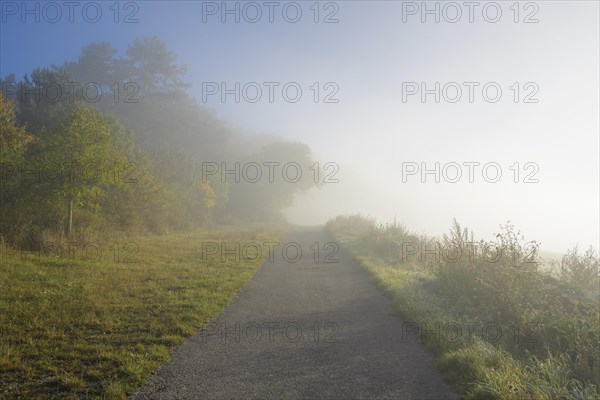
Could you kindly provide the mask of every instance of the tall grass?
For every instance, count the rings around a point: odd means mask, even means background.
[[[509,223],[502,227],[494,241],[474,240],[474,234],[455,221],[449,232],[439,239],[411,234],[405,227],[394,223],[383,225],[359,216],[337,217],[328,223],[327,228],[340,244],[349,249],[374,276],[376,280],[391,298],[406,322],[402,335],[411,334],[418,336],[424,344],[438,355],[440,367],[467,399],[595,399],[599,398],[600,374],[600,311],[598,283],[598,255],[592,248],[582,255],[574,248],[550,271],[540,268],[539,243],[528,241]]]

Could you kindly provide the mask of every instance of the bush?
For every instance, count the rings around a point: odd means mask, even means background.
[[[577,246],[573,249],[569,250],[559,263],[552,261],[552,266],[557,274],[573,291],[572,295],[576,295],[583,296],[592,300],[597,300],[600,295],[600,259],[597,252],[591,247],[583,254],[580,254]]]

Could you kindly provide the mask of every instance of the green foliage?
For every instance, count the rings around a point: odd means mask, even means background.
[[[98,207],[106,185],[116,184],[120,181],[115,178],[114,172],[116,167],[126,164],[127,160],[124,154],[118,151],[113,144],[113,133],[109,121],[96,111],[86,107],[79,107],[58,126],[40,141],[40,148],[38,152],[43,164],[69,165],[73,172],[72,179],[64,179],[53,185],[59,196],[64,199],[76,199],[79,206]]]
[[[32,137],[26,133],[24,127],[15,126],[16,114],[13,102],[6,100],[2,92],[0,90],[0,162],[5,163],[21,161],[26,145],[32,141]]]
[[[229,164],[268,161],[283,164],[294,160],[306,172],[312,164],[308,145],[252,138],[236,132],[207,108],[199,106],[185,91],[190,86],[181,80],[186,68],[175,64],[176,57],[157,37],[135,40],[128,48],[125,57],[118,58],[114,49],[107,43],[92,44],[84,48],[77,62],[65,62],[61,67],[37,68],[18,83],[11,74],[0,82],[9,91],[1,96],[2,152],[2,179],[0,237],[17,246],[36,247],[43,236],[59,236],[73,228],[79,235],[116,229],[137,232],[148,230],[159,233],[210,225],[213,221],[260,222],[280,219],[282,210],[292,204],[295,195],[316,185],[309,176],[296,183],[285,182],[279,175],[273,184],[266,178],[258,184],[222,180],[218,175],[203,180],[202,163],[206,161]]]
[[[12,78],[1,81],[11,89],[5,93],[8,98],[14,100],[17,108],[17,126],[27,126],[27,131],[37,136],[41,136],[47,131],[53,129],[72,113],[77,106],[83,104],[83,96],[82,87],[76,88],[73,79],[64,69],[54,67],[52,68],[35,68],[29,77],[27,74],[21,82],[11,82]]]
[[[187,229],[201,225],[206,225],[211,219],[211,209],[216,205],[216,196],[212,186],[219,184],[203,180],[201,165],[195,162],[193,158],[184,154],[179,154],[166,151],[154,153],[150,164],[151,172],[157,179],[164,189],[165,205],[164,213],[169,226],[178,229]]]

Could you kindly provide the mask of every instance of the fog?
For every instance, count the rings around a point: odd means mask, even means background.
[[[139,5],[135,24],[114,24],[110,19],[86,28],[86,35],[75,35],[79,23],[42,24],[30,33],[19,21],[3,24],[2,49],[11,50],[17,34],[22,51],[15,59],[3,51],[0,76],[14,72],[18,78],[40,65],[59,64],[76,59],[81,49],[90,43],[107,41],[123,56],[128,43],[139,37],[156,36],[177,55],[176,64],[188,66],[184,77],[191,85],[187,92],[235,130],[257,138],[266,134],[309,145],[314,160],[336,166],[336,180],[297,195],[292,206],[285,210],[290,222],[301,224],[322,224],[338,214],[360,213],[386,223],[396,219],[412,231],[440,235],[448,229],[453,217],[487,239],[508,219],[529,238],[540,241],[544,250],[563,251],[576,244],[599,245],[599,27],[597,2],[546,2],[519,4],[518,12],[507,3],[483,11],[482,4],[471,10],[460,3],[454,8],[428,3],[439,15],[423,13],[419,2],[360,2],[318,3],[319,16],[309,3],[301,3],[302,17],[292,24],[294,9],[284,18],[276,8],[269,23],[269,9],[257,2],[263,16],[253,23],[256,14],[242,2],[228,5],[241,14],[227,14],[219,2],[146,2]],[[285,98],[298,87],[303,91],[297,101]],[[438,173],[422,174],[424,168],[434,171],[438,162]],[[281,91],[289,82],[293,84],[292,92]],[[457,164],[462,175],[456,180]]]
[[[0,398],[170,399],[251,398],[470,399],[600,399],[600,257],[600,2],[596,1],[236,1],[0,1]]]
[[[205,74],[220,82],[302,82],[305,89],[313,82],[335,82],[339,86],[338,103],[320,104],[305,100],[291,105],[283,101],[248,103],[208,101],[221,115],[250,131],[268,130],[308,143],[319,160],[339,163],[339,181],[299,197],[288,214],[292,222],[318,224],[340,213],[362,213],[386,222],[395,218],[414,231],[438,234],[445,232],[454,217],[483,237],[490,237],[500,224],[510,220],[529,238],[542,242],[542,248],[562,251],[575,244],[599,244],[598,84],[598,3],[541,2],[536,15],[539,23],[513,23],[514,13],[505,4],[501,21],[487,24],[477,12],[471,24],[465,14],[459,23],[434,22],[434,15],[421,24],[420,15],[406,16],[407,22],[402,22],[403,11],[401,2],[348,2],[340,4],[339,24],[309,24],[291,27],[265,24],[238,24],[241,35],[230,41],[223,39],[231,25],[212,23],[216,40],[226,44],[225,59],[236,53],[244,66],[231,66]],[[431,93],[423,103],[419,93],[402,100],[402,82],[425,82],[430,90],[452,81],[460,84],[464,94],[457,103],[446,102],[441,90],[439,104]],[[407,162],[424,163],[430,170],[454,161],[462,166],[463,177],[455,184],[429,174],[422,184],[420,172],[402,180],[402,164]],[[496,184],[485,181],[481,166],[494,161],[501,166],[502,177]],[[498,83],[503,92],[498,103],[486,102],[481,87],[490,82]],[[522,169],[525,163],[535,163],[537,183],[523,183],[531,169]],[[469,182],[464,162],[480,162],[474,172],[474,183]],[[524,85],[531,81],[539,91],[530,99],[536,103],[523,103],[533,86],[525,90]],[[469,103],[466,82],[480,83]],[[514,81],[520,84],[519,102],[514,102]],[[521,165],[517,184],[512,166],[516,161]],[[454,98],[451,89],[445,97]]]

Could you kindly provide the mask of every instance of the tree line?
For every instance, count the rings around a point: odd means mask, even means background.
[[[312,164],[310,148],[304,143],[284,141],[278,138],[243,134],[219,119],[213,111],[198,104],[187,92],[190,85],[182,80],[186,68],[175,64],[176,56],[157,38],[136,39],[128,47],[124,57],[118,57],[116,50],[107,43],[91,44],[83,48],[77,61],[37,68],[18,81],[12,73],[0,80],[0,236],[14,244],[27,247],[41,242],[46,235],[70,236],[77,232],[109,232],[113,230],[163,232],[200,227],[215,223],[274,222],[282,219],[282,210],[291,205],[296,194],[318,184],[307,177],[294,181],[280,179],[253,181],[217,173],[206,174],[204,164],[223,165],[225,169],[240,164],[284,164],[291,161],[305,168]]]

